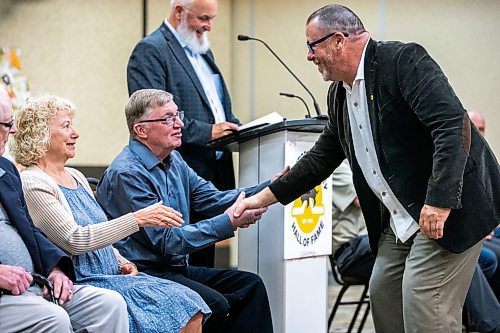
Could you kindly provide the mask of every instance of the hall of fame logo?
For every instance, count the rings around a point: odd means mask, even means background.
[[[291,226],[295,240],[303,247],[308,247],[316,243],[324,229],[325,225],[323,219],[325,215],[324,192],[327,188],[327,181],[324,181],[313,189],[305,193],[294,201],[291,211],[293,222]],[[305,151],[298,156],[297,161],[305,155]]]
[[[323,186],[326,190],[326,181],[325,184],[318,185],[312,190],[304,194],[300,197],[294,200],[291,214],[294,220],[291,227],[296,241],[302,246],[307,247],[314,244],[319,238],[323,230],[325,225],[322,218],[325,214],[325,207],[323,201]]]
[[[331,177],[329,177],[313,188],[285,206],[284,213],[284,260],[295,259],[310,257],[319,256],[331,254],[331,239],[332,219],[331,212],[332,208]],[[312,148],[314,141],[307,141],[301,137],[302,141],[290,141],[287,145],[287,151],[285,159],[286,164],[292,166],[298,161]]]

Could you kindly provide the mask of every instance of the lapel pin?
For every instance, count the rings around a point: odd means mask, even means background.
[[[370,100],[373,101],[374,100],[374,96],[372,95],[370,95]]]

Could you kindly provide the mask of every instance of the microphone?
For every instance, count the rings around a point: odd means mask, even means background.
[[[238,35],[237,38],[240,41],[245,41],[252,40],[257,41],[263,44],[271,53],[285,68],[296,80],[305,90],[310,96],[313,102],[314,107],[317,115],[319,117],[323,116],[322,115],[319,105],[316,100],[312,93],[310,91],[303,83],[291,70],[281,59],[268,45],[267,43],[260,39],[244,35]]]
[[[291,98],[296,98],[302,101],[302,102],[306,108],[307,112],[307,116],[306,114],[305,118],[311,118],[310,110],[309,109],[306,103],[302,97],[289,93],[281,92],[280,91],[279,95]]]

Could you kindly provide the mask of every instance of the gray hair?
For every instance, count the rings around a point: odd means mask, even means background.
[[[316,20],[320,29],[329,33],[338,31],[339,32],[346,32],[350,35],[355,36],[365,31],[362,21],[359,18],[353,11],[346,7],[338,4],[330,4],[319,9],[312,13],[307,20],[307,24],[314,20]]]
[[[191,4],[194,0],[171,0],[171,8],[173,8],[178,5],[185,6],[187,6]]]
[[[173,95],[165,91],[156,89],[141,89],[132,94],[125,108],[125,113],[130,136],[131,138],[135,137],[134,126],[138,121],[144,120],[153,108],[166,105],[173,100]]]

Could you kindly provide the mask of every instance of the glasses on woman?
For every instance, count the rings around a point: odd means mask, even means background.
[[[140,123],[159,122],[163,122],[165,125],[170,126],[174,124],[176,118],[183,122],[184,118],[184,111],[179,111],[175,114],[169,115],[164,118],[154,119],[145,120],[139,121],[136,123]]]

